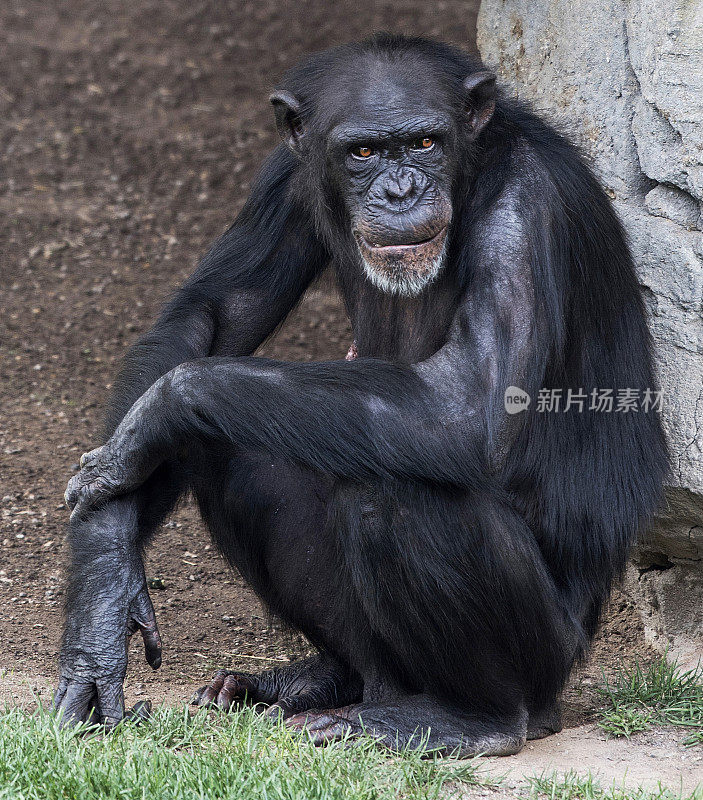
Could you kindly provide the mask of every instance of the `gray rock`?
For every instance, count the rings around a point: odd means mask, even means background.
[[[662,152],[672,173],[683,172],[683,179],[671,182],[703,201],[703,4],[698,0],[635,0],[622,9],[620,16],[626,23],[629,56],[643,99],[661,118],[663,124],[635,133],[644,171],[656,180],[663,180],[649,172],[645,164],[651,161],[657,162]],[[676,143],[672,145],[672,135]]]
[[[700,205],[692,196],[681,190],[665,186],[660,184],[650,191],[645,197],[645,206],[648,212],[652,215],[666,218],[683,226],[690,230],[701,227],[700,222],[701,214]]]
[[[701,609],[703,605],[703,586],[700,563],[672,560],[666,565],[641,569],[635,564],[629,565],[625,580],[625,589],[638,600],[647,640],[661,652],[667,651],[684,668],[693,668],[703,661],[703,640],[701,636]]]
[[[658,110],[639,95],[635,101],[632,129],[637,145],[638,156],[642,171],[649,177],[655,180],[672,184],[683,188],[687,187],[687,174],[684,167],[685,153],[680,137]]]
[[[648,637],[658,646],[670,645],[681,653],[693,653],[703,640],[703,327],[703,236],[700,231],[703,194],[703,0],[483,0],[478,17],[478,44],[485,63],[494,69],[510,93],[528,101],[587,151],[628,232],[648,306],[664,398],[663,421],[673,454],[666,508],[636,555],[627,583],[640,600]]]

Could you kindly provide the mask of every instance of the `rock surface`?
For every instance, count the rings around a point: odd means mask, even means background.
[[[645,292],[656,349],[660,381],[664,393],[663,420],[672,449],[672,472],[667,493],[667,507],[635,555],[628,577],[629,588],[639,597],[648,637],[657,648],[669,647],[688,661],[703,654],[703,281],[703,0],[508,0],[483,0],[478,19],[478,43],[483,59],[497,74],[509,92],[530,102],[591,155],[593,166],[626,226]]]

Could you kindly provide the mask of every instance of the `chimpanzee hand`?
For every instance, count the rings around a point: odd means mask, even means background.
[[[81,470],[69,480],[64,497],[66,504],[72,510],[71,521],[86,518],[89,512],[115,497],[126,493],[140,486],[149,475],[155,465],[147,465],[119,445],[119,439],[114,437],[107,444],[83,454],[80,460]]]
[[[68,508],[72,510],[71,520],[85,516],[89,508],[97,506],[101,500],[105,501],[116,494],[121,493],[123,481],[121,475],[112,467],[109,471],[100,456],[105,452],[106,446],[101,446],[81,456],[80,463],[81,470],[69,480],[64,496]]]
[[[156,670],[161,664],[161,642],[138,551],[127,553],[123,547],[121,552],[107,550],[98,556],[78,575],[72,575],[65,631],[60,656],[60,679],[54,702],[55,710],[63,712],[62,723],[67,724],[83,721],[102,723],[111,729],[125,717],[123,687],[127,664],[127,650],[130,637],[139,629],[142,634],[147,662]],[[128,716],[144,717],[144,703],[139,711],[133,710]],[[89,538],[88,523],[81,526]],[[72,533],[74,541],[78,532],[75,525]],[[90,527],[95,531],[94,518],[90,522]],[[116,500],[115,506],[129,502]],[[108,520],[107,531],[109,537],[110,527]],[[100,518],[102,511],[94,515]]]

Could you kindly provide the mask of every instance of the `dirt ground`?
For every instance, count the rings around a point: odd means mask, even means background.
[[[167,294],[191,272],[198,258],[242,206],[258,163],[277,140],[266,95],[283,70],[305,53],[382,29],[427,34],[473,49],[477,2],[387,2],[367,5],[353,2],[186,2],[182,0],[66,0],[51,4],[34,0],[7,0],[0,9],[0,594],[0,698],[25,701],[32,690],[46,697],[54,684],[61,620],[66,510],[61,500],[64,486],[81,453],[95,445],[103,405],[118,362],[129,345],[150,325]],[[218,665],[253,670],[293,658],[306,650],[305,643],[270,619],[250,591],[213,550],[192,506],[186,503],[164,527],[148,557],[147,576],[164,584],[152,594],[165,646],[164,667],[154,675],[134,656],[128,679],[128,699],[144,696],[180,702]],[[585,725],[599,702],[594,686],[621,661],[650,657],[636,612],[622,594],[616,593],[589,663],[575,675],[567,692],[567,726]],[[331,284],[316,287],[293,317],[262,352],[277,359],[310,360],[343,357],[350,343],[350,329]]]

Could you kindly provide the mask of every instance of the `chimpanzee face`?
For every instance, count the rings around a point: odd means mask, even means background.
[[[494,112],[494,75],[481,70],[464,78],[440,76],[432,63],[419,59],[384,60],[369,54],[356,57],[326,76],[323,94],[306,93],[300,102],[292,92],[278,91],[271,96],[280,133],[291,149],[311,167],[310,194],[323,192],[313,185],[316,179],[331,187],[322,214],[334,221],[338,242],[344,241],[345,252],[352,251],[368,279],[384,292],[415,297],[443,270],[453,209],[452,188],[459,161],[456,150],[475,140]]]
[[[335,166],[334,173],[344,200],[362,267],[368,279],[383,291],[408,296],[416,295],[435,278],[443,266],[448,229],[452,215],[451,186],[446,165],[450,121],[437,113],[382,113],[373,114],[373,121],[358,115],[333,128],[328,137],[328,153]]]

